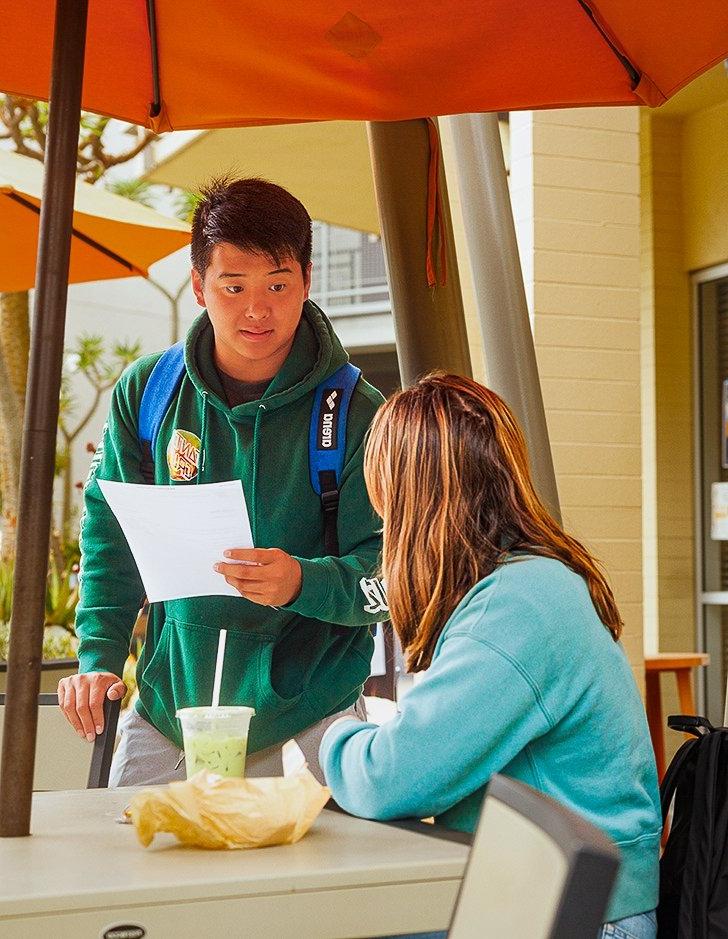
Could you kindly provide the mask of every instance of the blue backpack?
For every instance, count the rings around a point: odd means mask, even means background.
[[[328,556],[339,556],[337,525],[339,498],[339,483],[344,464],[348,410],[353,392],[361,373],[360,369],[347,362],[317,387],[311,413],[309,433],[309,468],[312,487],[320,498],[323,512],[325,544]],[[142,450],[142,475],[147,483],[154,484],[154,463],[153,456],[161,423],[178,390],[185,372],[184,343],[179,342],[165,351],[155,365],[145,386],[140,404],[138,434]]]

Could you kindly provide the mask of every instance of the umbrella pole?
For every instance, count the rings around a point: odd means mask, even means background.
[[[36,281],[21,465],[17,542],[0,783],[0,837],[13,837],[29,835],[36,734],[55,456],[77,152],[88,0],[57,0],[50,99],[51,99],[40,222]]]
[[[461,115],[447,118],[452,132],[457,170],[462,192],[462,211],[482,335],[488,385],[506,400],[517,416],[526,436],[535,487],[556,519],[560,519],[560,506],[537,365],[532,331],[528,311],[496,113]]]
[[[446,261],[446,281],[433,287],[426,285],[428,174],[430,167],[430,148],[428,126],[424,119],[396,122],[375,122],[367,124],[374,182],[386,258],[394,321],[398,359],[403,385],[413,384],[424,373],[437,368],[467,376],[472,374],[444,172],[440,161],[439,182]],[[437,238],[432,251],[439,256],[439,242]]]

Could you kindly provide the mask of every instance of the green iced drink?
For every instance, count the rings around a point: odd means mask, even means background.
[[[177,713],[182,726],[187,778],[203,769],[225,777],[243,777],[244,773],[250,719],[255,713],[254,709],[243,706],[196,707],[180,709]]]
[[[203,731],[197,734],[186,736],[184,741],[186,768],[188,778],[203,769],[227,777],[243,777],[244,773],[247,744],[247,737],[233,736]]]

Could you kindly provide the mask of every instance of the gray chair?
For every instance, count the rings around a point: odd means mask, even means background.
[[[33,789],[38,790],[52,790],[107,787],[121,702],[106,700],[104,706],[104,730],[92,745],[79,738],[58,707],[58,698],[56,694],[40,694]],[[4,729],[5,695],[0,693],[0,748]]]
[[[391,623],[387,622],[376,623],[375,640],[375,650],[379,647],[382,662],[378,670],[373,670],[364,685],[363,692],[365,696],[384,698],[393,701],[397,701],[397,681],[400,671],[397,660],[399,652],[398,644]]]
[[[496,774],[489,784],[448,934],[449,939],[482,939],[486,937],[507,937],[511,939],[592,939],[597,936],[619,867],[619,851],[602,832],[552,799],[524,784]]]

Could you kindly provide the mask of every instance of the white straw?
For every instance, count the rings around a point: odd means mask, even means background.
[[[220,632],[218,646],[213,689],[212,702],[212,707],[218,707],[219,703],[223,665],[225,647],[226,643],[227,630],[223,629]]]

